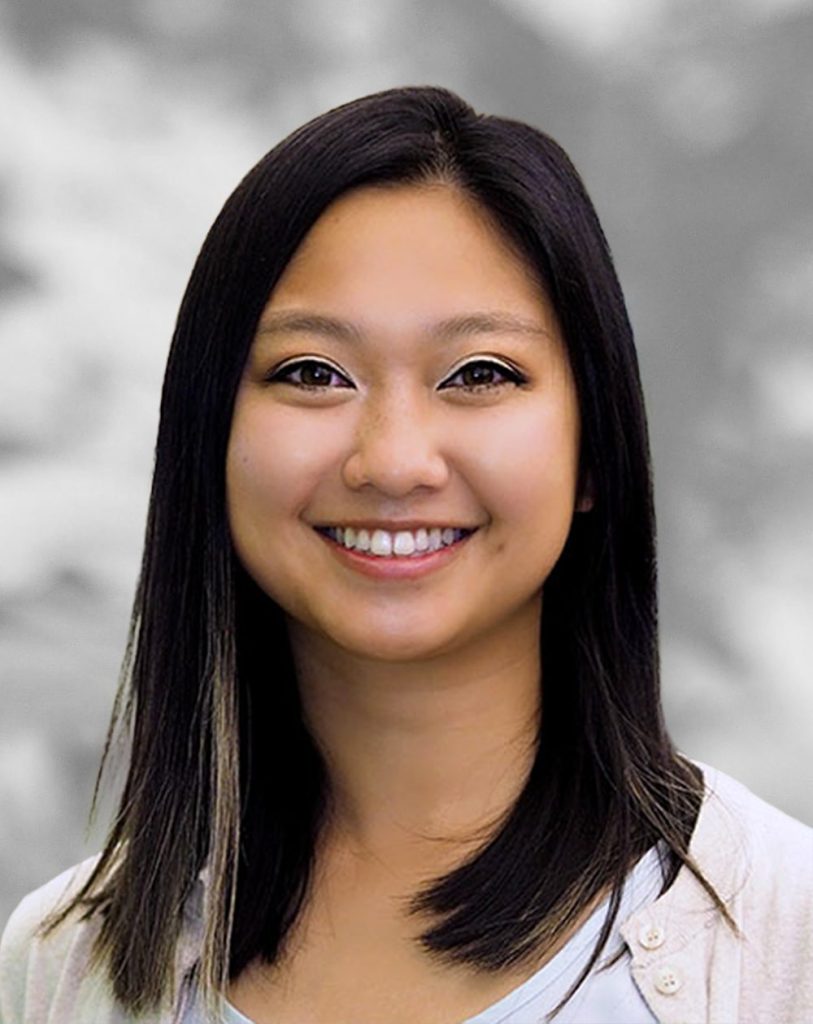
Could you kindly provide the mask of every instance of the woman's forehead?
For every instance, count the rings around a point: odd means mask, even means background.
[[[434,330],[442,332],[446,321],[492,313],[550,329],[556,326],[549,300],[534,271],[518,254],[501,229],[468,198],[452,188],[409,185],[396,188],[365,188],[343,195],[328,207],[311,227],[274,286],[263,320],[276,310],[320,309],[340,319],[357,322],[383,317],[391,324],[401,321],[418,331],[431,322]]]

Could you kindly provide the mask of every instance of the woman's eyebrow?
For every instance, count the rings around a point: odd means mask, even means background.
[[[428,325],[423,332],[432,340],[447,341],[458,336],[498,333],[511,333],[528,337],[551,336],[551,330],[542,323],[505,311],[491,312],[476,312],[454,316]],[[344,341],[363,341],[366,333],[358,324],[328,315],[303,311],[274,311],[263,314],[257,330],[257,337],[279,334],[304,333],[317,334]]]

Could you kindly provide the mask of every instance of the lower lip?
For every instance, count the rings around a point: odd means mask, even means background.
[[[373,578],[387,580],[410,580],[424,576],[447,564],[455,558],[474,534],[469,534],[452,544],[434,551],[419,555],[395,557],[377,556],[346,548],[328,536],[317,531],[318,535],[322,538],[339,560],[355,571]]]

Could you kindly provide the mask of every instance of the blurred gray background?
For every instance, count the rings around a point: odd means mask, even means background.
[[[449,85],[482,110],[526,120],[549,132],[568,150],[587,182],[613,248],[638,339],[651,421],[660,519],[664,684],[668,718],[681,749],[737,776],[784,810],[813,824],[813,621],[813,60],[813,1],[797,0],[247,0],[22,0],[0,8],[0,480],[3,520],[0,556],[0,924],[23,893],[99,846],[101,826],[85,836],[86,815],[123,647],[144,519],[163,365],[178,303],[202,237],[230,189],[261,154],[301,122],[338,103],[394,84]]]

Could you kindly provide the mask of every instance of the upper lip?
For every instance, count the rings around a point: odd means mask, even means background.
[[[452,528],[473,531],[479,528],[479,524],[465,524],[457,523],[452,520],[446,521],[431,522],[415,520],[360,520],[349,519],[313,524],[316,529],[331,527],[352,528],[356,530],[365,529],[369,531],[382,530],[392,533],[403,531],[414,532],[420,529],[426,530]]]

